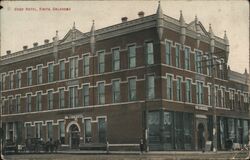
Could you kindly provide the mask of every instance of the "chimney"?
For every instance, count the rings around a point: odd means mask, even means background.
[[[6,52],[8,56],[9,55],[11,54],[11,50],[7,50]]]
[[[128,17],[127,19],[127,17],[123,17],[122,18],[121,17],[122,23],[127,22]]]
[[[33,42],[33,47],[37,47],[38,45],[38,43],[36,41],[34,44]]]
[[[142,11],[138,12],[138,14],[139,18],[143,18],[144,17],[144,13],[145,12]]]
[[[24,47],[23,45],[23,50],[29,49],[28,48],[28,46],[26,44]]]
[[[49,43],[49,39],[45,39],[44,42],[44,44],[48,44]]]

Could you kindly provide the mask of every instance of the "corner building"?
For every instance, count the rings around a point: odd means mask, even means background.
[[[139,18],[128,22],[126,17],[122,17],[122,23],[96,30],[93,24],[90,32],[83,33],[74,27],[60,40],[57,31],[52,43],[45,39],[44,44],[34,43],[32,49],[24,45],[23,50],[13,53],[7,50],[7,55],[2,56],[0,63],[2,103],[2,115],[4,134],[4,141],[8,140],[23,143],[30,138],[41,138],[45,141],[60,139],[62,145],[71,148],[78,148],[79,143],[103,143],[107,141],[111,144],[138,144],[141,137],[147,141],[150,150],[201,150],[207,141],[212,141],[213,133],[213,121],[212,94],[211,87],[213,82],[211,72],[215,74],[215,101],[217,121],[217,148],[223,151],[226,147],[226,140],[231,139],[233,143],[248,144],[249,112],[248,73],[241,74],[233,71],[227,66],[229,51],[229,42],[225,33],[224,39],[214,35],[211,26],[207,32],[196,16],[194,21],[186,23],[181,12],[179,21],[164,14],[159,3],[156,14],[145,16],[143,12],[139,12]],[[213,71],[210,62],[212,52],[217,61]]]

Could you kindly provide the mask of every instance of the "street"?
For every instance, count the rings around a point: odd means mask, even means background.
[[[66,152],[62,153],[55,153],[47,154],[49,153],[31,154],[26,154],[6,155],[5,154],[4,159],[9,160],[37,160],[35,159],[42,160],[133,160],[170,160],[174,159],[179,160],[193,160],[197,159],[201,160],[210,159],[208,160],[221,159],[233,159],[234,156],[235,158],[236,159],[246,159],[247,155],[247,153],[245,152],[241,154],[235,154],[238,152],[217,152],[219,153],[208,152],[204,153],[200,152],[153,152],[142,154],[138,152],[130,152],[132,153],[124,152],[113,152],[109,154],[107,154],[103,152],[96,153],[80,152],[72,152],[64,153]]]

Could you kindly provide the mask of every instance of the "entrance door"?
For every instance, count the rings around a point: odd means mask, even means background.
[[[204,126],[201,122],[198,126],[198,150],[201,150],[205,149],[205,135],[204,137],[205,132],[203,131],[205,131]]]
[[[78,127],[74,124],[73,123],[70,127],[69,132],[70,130],[70,140],[71,148],[73,149],[77,149],[79,146],[80,139],[80,135]]]

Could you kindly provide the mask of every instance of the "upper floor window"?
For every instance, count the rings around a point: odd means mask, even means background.
[[[175,52],[175,57],[176,61],[175,59],[176,63],[176,67],[178,67],[179,69],[180,65],[180,45],[176,45]]]
[[[128,83],[129,87],[129,101],[137,100],[136,99],[136,79],[134,78],[130,78],[128,82],[129,84]]]
[[[17,96],[16,97],[16,108],[15,112],[18,113],[20,112],[20,95],[19,95]]]
[[[26,105],[26,110],[27,112],[31,112],[31,94],[27,94]]]
[[[192,102],[192,96],[191,87],[192,89],[191,84],[191,80],[187,79],[186,82],[186,101],[188,102]]]
[[[5,90],[5,74],[2,74],[1,79],[1,90]]]
[[[113,71],[116,71],[120,69],[120,53],[119,49],[113,49],[113,56],[112,54],[113,58]]]
[[[204,102],[204,98],[202,97],[204,96],[203,92],[204,94],[203,89],[203,83],[201,82],[197,82],[196,89],[196,98],[197,104],[203,104]]]
[[[105,89],[104,82],[100,82],[99,84],[98,82],[98,104],[104,104],[105,102]]]
[[[42,65],[38,66],[37,73],[37,83],[40,84],[42,83],[42,66],[40,66]]]
[[[103,73],[105,70],[105,52],[103,51],[99,52],[98,53],[98,71],[99,73]]]
[[[212,65],[211,61],[212,62],[211,56],[209,54],[209,57],[208,55],[206,59],[207,63],[206,62],[207,68],[206,66],[207,69],[207,75],[211,76]]]
[[[53,108],[53,91],[51,90],[49,91],[48,92],[48,110],[54,109]]]
[[[173,92],[173,87],[172,76],[171,75],[167,75],[167,98],[168,100],[172,100],[173,98],[173,94],[172,96]]]
[[[244,93],[244,103],[248,103],[248,93]]]
[[[41,111],[42,109],[42,97],[41,92],[38,92],[36,98],[36,111]]]
[[[32,85],[32,68],[28,68],[27,79],[28,80],[27,83],[28,86]]]
[[[114,80],[112,83],[112,93],[113,97],[112,95],[113,99],[112,97],[113,100],[113,103],[119,102],[120,100],[120,81],[118,80]]]
[[[89,85],[87,84],[85,85],[83,85],[83,106],[88,106],[89,104]]]
[[[20,88],[21,86],[21,71],[19,71],[21,70],[17,71],[16,78],[16,88]]]
[[[171,65],[171,57],[172,59],[171,54],[171,43],[170,42],[166,42],[166,63],[167,65]]]
[[[41,122],[39,123],[35,123],[35,137],[37,138],[41,138],[42,132],[42,123]]]
[[[147,91],[146,94],[147,92],[147,98],[150,99],[154,99],[155,97],[155,82],[154,75],[151,75],[147,76],[147,89],[146,87]]]
[[[211,98],[212,89],[211,84],[208,84],[208,105],[211,106],[212,104],[212,96]]]
[[[8,100],[8,113],[11,114],[12,112],[13,105],[13,101],[12,97],[9,97]]]
[[[50,82],[54,81],[54,70],[53,63],[50,63],[48,66],[48,82]]]
[[[59,108],[64,108],[65,103],[64,94],[64,88],[60,88],[59,91]]]
[[[219,102],[218,104],[219,100],[218,95],[219,97],[218,92],[218,86],[215,86],[214,94],[215,96],[215,105],[216,107],[219,106]]]
[[[221,88],[221,107],[225,108],[225,89],[223,88]]]
[[[66,61],[62,60],[59,62],[59,78],[60,80],[64,80],[65,78],[65,62]]]
[[[131,45],[133,46],[129,46],[128,49],[128,55],[129,61],[128,59],[129,63],[128,65],[130,69],[131,68],[137,67],[136,66],[136,49],[135,45]]]
[[[235,98],[235,94],[234,90],[231,90],[230,88],[229,95],[230,105],[230,109],[234,109]]]
[[[76,58],[70,58],[69,63],[70,78],[74,78],[78,77],[78,57],[74,57]]]
[[[179,77],[177,77],[177,101],[181,101],[182,97],[182,89],[181,78]]]
[[[195,64],[196,72],[201,73],[202,73],[202,57],[201,52],[197,51],[195,51],[196,55],[195,53]]]
[[[148,42],[147,44],[146,42],[146,60],[148,65],[154,64],[154,60],[153,47],[153,43],[152,42]]]
[[[77,107],[78,105],[78,91],[77,86],[75,87],[70,87],[69,90],[69,104],[71,108]]]
[[[184,65],[186,70],[190,70],[190,49],[186,47],[184,51],[185,56],[184,54],[185,58],[185,65]]]
[[[83,58],[83,74],[84,76],[89,75],[89,55],[84,55]]]
[[[10,84],[9,89],[13,89],[14,85],[14,73],[12,72],[11,71],[9,75],[10,77]]]

